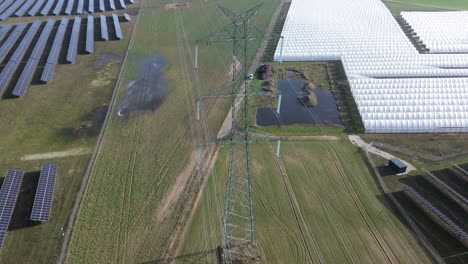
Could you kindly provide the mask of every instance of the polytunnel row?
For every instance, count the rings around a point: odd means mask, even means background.
[[[393,16],[380,0],[342,0],[320,1],[296,0],[291,4],[282,34],[285,38],[279,42],[275,54],[275,60],[290,61],[318,61],[341,60],[366,131],[370,133],[412,133],[445,132],[468,132],[468,54],[420,54]],[[441,39],[443,43],[448,43],[458,35]]]
[[[423,42],[430,52],[449,53],[468,53],[468,11],[459,11],[455,12],[402,12],[401,16],[414,31],[416,35]]]

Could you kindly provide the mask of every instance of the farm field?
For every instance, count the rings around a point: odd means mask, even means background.
[[[384,2],[394,13],[398,14],[402,11],[431,11],[464,10],[468,10],[468,2],[461,0],[448,0],[444,1],[432,0],[395,0],[397,1],[389,0],[385,0]]]
[[[280,162],[284,177],[275,163],[273,144],[261,143],[252,145],[252,159],[254,203],[256,214],[257,240],[263,263],[304,263],[321,261],[340,263],[386,263],[396,261],[407,263],[430,263],[431,261],[408,229],[397,218],[387,206],[376,186],[359,151],[345,140],[336,142],[283,142]],[[215,254],[211,252],[220,244],[220,230],[226,180],[227,154],[228,147],[224,145],[213,173],[208,180],[205,190],[188,229],[181,248],[175,259],[176,263],[197,262],[215,263]]]
[[[227,113],[229,105],[227,101],[208,103],[203,106],[203,116],[208,116],[208,122],[201,128],[193,125],[194,101],[199,94],[219,87],[230,79],[230,48],[222,45],[200,46],[199,54],[200,68],[199,72],[200,82],[195,79],[192,62],[195,40],[207,35],[227,22],[214,5],[201,0],[191,1],[190,6],[174,9],[170,1],[148,0],[143,2],[143,7],[135,38],[118,92],[103,140],[73,232],[66,262],[73,263],[87,262],[91,263],[112,262],[126,263],[148,261],[155,261],[163,256],[167,249],[169,240],[181,216],[184,204],[196,178],[194,172],[195,162],[193,150],[202,137],[206,139],[215,134]],[[124,118],[116,116],[127,93],[126,87],[141,75],[148,76],[153,74],[141,71],[147,61],[164,64],[160,71],[162,83],[167,84],[167,93],[153,111],[128,115]],[[275,0],[264,6],[254,20],[261,27],[267,26],[279,0]],[[249,9],[253,4],[248,0],[215,2],[236,10]],[[249,53],[252,59],[260,42],[253,43]]]
[[[112,94],[128,41],[121,41],[96,42],[94,55],[78,55],[76,65],[58,65],[51,83],[46,85],[33,84],[23,98],[0,100],[1,121],[0,132],[0,173],[4,175],[7,169],[16,168],[26,172],[17,203],[6,239],[0,252],[0,263],[51,263],[56,262],[63,242],[62,228],[66,229],[70,212],[87,166]],[[33,201],[41,163],[51,163],[59,166],[50,221],[39,225],[29,221]],[[27,155],[69,151],[69,156],[39,159],[40,155],[28,160],[22,159]],[[130,36],[133,22],[121,24],[124,36]],[[16,23],[21,19],[12,19],[2,23]],[[36,75],[43,71],[39,70]]]

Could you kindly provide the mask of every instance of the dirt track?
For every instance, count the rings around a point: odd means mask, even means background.
[[[61,158],[65,157],[83,155],[87,155],[92,153],[92,149],[88,148],[76,148],[71,150],[56,152],[51,152],[34,154],[26,155],[21,158],[21,160],[37,160],[48,159]]]

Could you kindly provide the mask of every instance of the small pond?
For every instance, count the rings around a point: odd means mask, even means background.
[[[308,94],[302,90],[305,84],[304,80],[280,80],[277,82],[278,88],[282,95],[282,98],[280,116],[276,113],[276,109],[270,108],[259,108],[256,112],[256,124],[259,126],[277,126],[281,125],[316,124],[327,124],[342,125],[334,95],[328,90],[323,88],[317,87],[314,90],[318,104],[314,107],[307,107],[298,100],[297,98]]]

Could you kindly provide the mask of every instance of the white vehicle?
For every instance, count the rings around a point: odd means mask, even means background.
[[[246,77],[250,80],[252,80],[254,77],[254,75],[252,74],[250,74]]]

